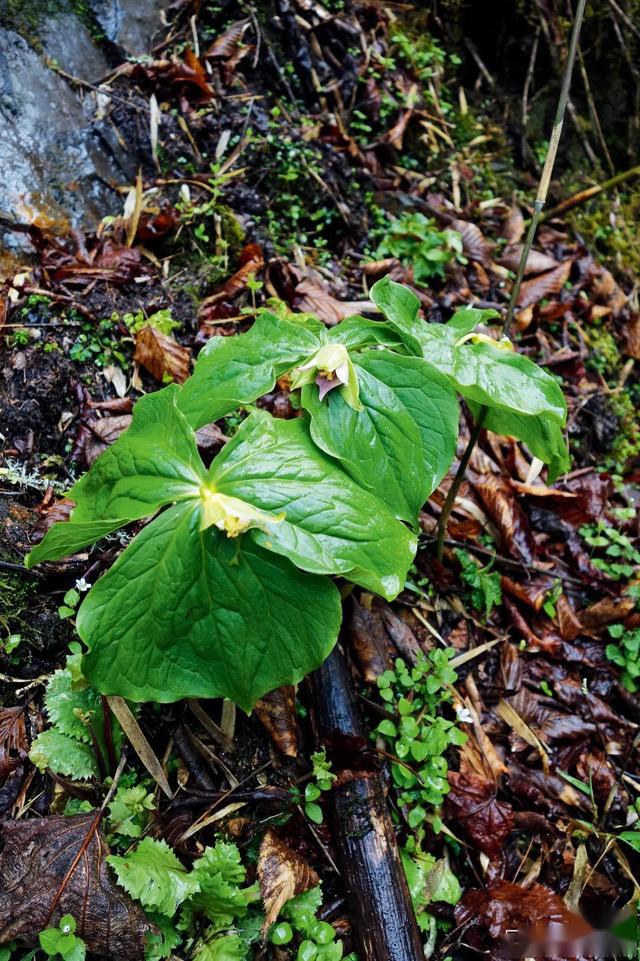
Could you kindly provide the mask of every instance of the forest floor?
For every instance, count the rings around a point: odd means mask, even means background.
[[[5,824],[0,921],[0,958],[22,958],[55,914],[42,890],[63,883],[70,861],[58,857],[57,878],[41,848],[61,850],[104,798],[118,747],[104,719],[99,736],[74,736],[60,702],[66,698],[79,717],[90,705],[72,691],[74,614],[84,588],[109,566],[121,547],[115,534],[93,550],[27,573],[22,558],[50,525],[67,514],[63,492],[129,424],[134,401],[143,393],[187,377],[197,353],[211,336],[245,332],[262,307],[311,312],[330,326],[371,308],[368,288],[385,273],[414,289],[429,322],[444,322],[461,304],[506,309],[545,146],[514,133],[489,68],[480,57],[453,48],[439,21],[406,5],[280,3],[278,19],[234,1],[216,7],[182,4],[149,60],[116,64],[106,83],[108,120],[141,167],[137,182],[122,192],[122,212],[85,234],[38,222],[16,226],[33,251],[4,258],[0,298],[0,429],[2,433],[0,584],[0,816]],[[341,642],[377,769],[381,771],[428,958],[503,958],[506,930],[583,917],[573,933],[609,928],[640,892],[640,703],[636,695],[640,668],[640,487],[638,241],[631,219],[639,204],[631,180],[560,216],[551,209],[538,231],[518,301],[514,338],[518,349],[556,375],[567,398],[571,471],[549,486],[544,468],[518,441],[483,431],[449,524],[443,564],[435,560],[435,526],[456,465],[423,507],[419,552],[405,589],[392,604],[356,588],[346,600]],[[155,931],[148,959],[346,958],[358,943],[337,859],[329,809],[331,778],[315,736],[313,691],[305,682],[264,698],[250,717],[218,701],[143,706],[130,721],[128,763],[103,828],[114,853],[123,854],[143,835],[165,841],[173,873],[168,903],[123,904],[106,874],[95,888],[67,878],[59,901],[76,919],[82,897],[92,896],[82,937],[93,954],[142,958],[145,933]],[[192,864],[219,838],[220,918],[176,917],[176,889],[193,875]],[[277,883],[312,891],[320,878],[323,890],[288,908],[265,944],[259,939],[263,913],[273,908]],[[550,208],[584,187],[568,149],[555,172]],[[202,457],[210,459],[239,426],[234,415],[199,433]],[[430,708],[399,729],[407,669]],[[296,413],[285,381],[258,405],[284,419]],[[32,874],[29,886],[8,884],[28,840]],[[447,776],[446,788],[428,787],[415,766]],[[44,756],[31,748],[43,730],[56,733]],[[463,412],[459,456],[470,433]],[[574,127],[567,128],[572,151],[581,149]],[[105,913],[116,920],[110,934],[100,928]],[[45,954],[66,956],[54,938]],[[65,836],[59,815],[75,816]],[[448,668],[436,652],[454,649]],[[91,844],[83,856],[105,862]],[[456,723],[437,731],[437,715]]]

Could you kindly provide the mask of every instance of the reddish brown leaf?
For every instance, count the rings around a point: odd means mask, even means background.
[[[411,664],[415,664],[424,652],[410,626],[384,602],[379,602],[387,631],[399,654]]]
[[[461,234],[464,254],[471,260],[487,266],[491,263],[492,251],[492,246],[485,238],[477,225],[463,220],[455,219],[451,224],[452,228]]]
[[[636,360],[640,360],[640,313],[634,313],[624,328],[623,335],[625,343],[625,353]]]
[[[527,281],[523,282],[518,299],[518,306],[527,307],[535,304],[543,299],[560,292],[567,280],[571,269],[572,261],[568,260],[554,269],[533,278]]]
[[[591,281],[591,289],[594,300],[599,301],[610,307],[615,312],[620,310],[627,304],[627,296],[617,283],[610,272],[604,266],[593,263],[589,266],[588,276]]]
[[[313,313],[330,326],[335,325],[348,317],[367,311],[376,311],[375,305],[370,301],[340,301],[321,285],[311,279],[305,279],[296,286],[293,304],[294,310]]]
[[[553,258],[537,250],[532,249],[527,256],[525,271],[525,276],[532,274],[537,274],[554,269],[559,266],[557,261]],[[499,262],[502,265],[513,271],[517,271],[519,264],[523,248],[523,244],[515,244],[506,247],[501,256]]]
[[[64,914],[71,914],[77,922],[77,935],[83,939],[91,952],[129,961],[141,961],[145,953],[145,936],[155,930],[142,911],[116,883],[105,860],[109,852],[100,830],[91,831],[96,813],[69,816],[56,816],[5,822],[2,826],[4,847],[0,860],[0,945],[15,939],[32,944],[37,942],[38,933],[48,927],[57,925]]]
[[[198,314],[199,320],[206,323],[213,317],[210,317],[211,309],[222,301],[231,301],[246,289],[248,279],[252,275],[256,275],[262,268],[265,263],[260,249],[259,253],[242,263],[238,270],[214,293],[210,295],[202,301]]]
[[[404,134],[408,124],[413,114],[413,107],[402,113],[399,119],[389,131],[385,135],[383,139],[398,151],[402,151]]]
[[[0,780],[4,781],[8,774],[16,768],[22,758],[27,755],[29,747],[26,734],[25,707],[8,707],[0,710]]]
[[[513,812],[511,806],[505,802],[498,801],[496,794],[496,786],[491,780],[484,778],[478,774],[449,772],[448,777],[451,789],[446,798],[446,807],[449,817],[461,826],[475,845],[491,859],[497,859],[505,841],[513,826]]]
[[[523,215],[520,209],[516,205],[510,209],[509,214],[503,223],[502,230],[502,235],[506,240],[508,244],[517,244],[521,239],[524,233],[525,223]]]
[[[455,920],[458,925],[464,925],[465,941],[480,948],[487,955],[488,943],[502,946],[497,955],[491,952],[491,958],[527,957],[552,958],[556,961],[585,961],[586,955],[576,955],[575,939],[589,935],[591,928],[584,919],[570,911],[560,896],[541,884],[535,884],[527,889],[504,880],[498,880],[485,889],[469,889],[455,908]]]
[[[622,622],[634,610],[635,604],[634,598],[626,597],[618,598],[606,597],[579,612],[577,616],[582,629],[590,634],[598,634],[611,624]]]
[[[363,677],[368,684],[374,684],[379,676],[392,666],[391,648],[386,630],[379,612],[367,609],[352,597],[351,602],[349,624],[349,634]]]
[[[563,593],[558,599],[556,606],[556,611],[559,629],[563,639],[571,641],[578,637],[583,632],[583,626],[576,614],[570,602]]]
[[[508,550],[511,555],[528,564],[533,562],[535,550],[535,543],[529,527],[528,519],[508,481],[503,477],[496,474],[485,474],[469,478],[474,489],[479,495],[486,509],[498,528]]]
[[[296,757],[298,753],[298,732],[296,715],[295,690],[294,686],[284,686],[267,694],[256,702],[253,711],[268,733],[276,748],[282,753],[290,757]]]
[[[501,581],[503,590],[520,600],[528,606],[537,611],[541,609],[548,592],[554,587],[554,577],[544,575],[521,581],[513,579],[506,575],[502,575]]]
[[[266,914],[262,930],[264,935],[276,919],[283,905],[292,898],[319,884],[319,876],[300,856],[279,839],[273,831],[268,830],[260,846],[257,870],[261,892]]]
[[[191,353],[189,349],[181,346],[173,337],[163,334],[151,325],[147,325],[140,330],[136,336],[134,360],[150,372],[158,381],[162,382],[169,378],[178,383],[183,383],[189,375],[189,365]]]
[[[226,59],[233,56],[250,22],[249,18],[234,22],[229,25],[222,35],[216,38],[204,54],[204,59]]]

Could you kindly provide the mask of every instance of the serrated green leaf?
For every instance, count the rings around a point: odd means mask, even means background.
[[[311,416],[310,432],[315,444],[326,453],[338,460],[350,476],[362,487],[378,497],[398,518],[414,523],[429,493],[421,448],[421,438],[417,425],[399,398],[390,387],[356,363],[355,369],[359,385],[360,410],[355,410],[345,402],[339,391],[331,391],[321,402],[316,384],[305,385],[302,392],[302,404]]]
[[[388,352],[368,351],[358,357],[358,366],[363,367],[391,388],[403,404],[417,425],[421,436],[423,460],[426,477],[426,498],[438,485],[449,469],[455,453],[459,427],[459,407],[455,392],[447,379],[434,366],[419,358],[402,356]]]
[[[184,900],[198,891],[199,883],[195,876],[186,869],[165,841],[146,837],[142,840],[134,850],[123,856],[109,855],[107,860],[114,870],[119,884],[126,890],[129,895],[140,902],[145,909],[155,910],[169,917],[173,917],[178,907]]]
[[[215,846],[205,848],[202,856],[194,863],[193,870],[200,887],[199,892],[189,898],[184,907],[186,917],[196,914],[205,916],[213,925],[213,930],[222,930],[230,927],[245,915],[250,904],[260,898],[259,889],[256,884],[246,887],[240,887],[245,883],[246,872],[241,862],[240,853],[235,844],[219,841]]]
[[[195,961],[246,961],[249,957],[249,949],[243,938],[237,934],[227,934],[223,935],[214,935],[211,940],[204,939],[199,942],[193,957]]]
[[[87,677],[98,690],[140,700],[173,701],[183,697],[228,697],[248,711],[262,694],[284,684],[294,684],[323,661],[335,643],[341,616],[339,593],[329,580],[304,574],[285,559],[265,551],[244,536],[239,540],[228,538],[215,529],[200,530],[201,508],[187,504],[174,506],[148,525],[90,591],[78,613],[77,630],[90,649],[82,663]]]
[[[48,679],[45,695],[45,705],[48,717],[52,725],[60,732],[85,743],[91,743],[91,734],[87,725],[81,718],[86,717],[89,721],[101,707],[99,695],[93,690],[87,687],[83,689],[74,689],[71,671],[67,669],[59,669]]]
[[[257,543],[288,558],[299,567],[312,573],[341,574],[358,584],[392,599],[401,591],[417,545],[415,536],[396,519],[381,501],[362,489],[315,447],[302,419],[282,421],[261,413],[250,416],[213,463],[208,477],[217,491],[240,499],[274,515],[284,512],[284,518],[267,532],[255,528],[247,532]]]
[[[41,772],[49,768],[55,773],[71,777],[75,779],[87,779],[98,775],[98,766],[93,752],[89,746],[71,737],[53,729],[48,729],[39,734],[32,744],[28,757]]]
[[[196,428],[216,420],[240,406],[252,402],[272,389],[278,377],[322,346],[321,335],[325,328],[321,323],[301,325],[264,312],[248,332],[239,336],[212,338],[200,354],[193,374],[183,385],[177,404],[192,427]]]

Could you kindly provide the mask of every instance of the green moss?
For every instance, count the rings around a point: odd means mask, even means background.
[[[610,331],[602,325],[595,324],[585,333],[588,339],[589,353],[584,365],[606,376],[613,376],[618,372],[621,362],[621,355],[616,340]]]
[[[640,456],[640,424],[637,417],[637,404],[627,390],[623,390],[610,396],[611,406],[619,421],[618,433],[609,455],[605,461],[604,466],[618,474],[623,474],[625,465],[633,459]]]
[[[599,260],[618,273],[627,274],[631,280],[640,274],[640,189],[630,183],[626,190],[617,194],[602,194],[585,205],[577,207],[566,215],[566,220],[583,239],[588,247],[596,252]],[[576,183],[567,191],[568,195],[585,187],[584,183]]]

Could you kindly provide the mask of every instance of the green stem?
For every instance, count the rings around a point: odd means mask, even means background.
[[[586,3],[586,0],[578,0],[568,53],[552,131],[534,205],[534,210],[529,224],[508,306],[504,324],[503,337],[509,337],[529,254],[531,250],[537,227],[546,201],[564,122],[571,80]],[[436,552],[438,560],[442,561],[447,524],[474,448],[487,415],[487,407],[482,407],[479,412],[467,446],[443,506],[439,520]]]

